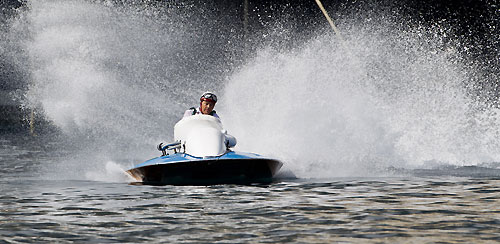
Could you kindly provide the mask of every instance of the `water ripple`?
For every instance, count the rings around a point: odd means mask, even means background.
[[[444,181],[440,179],[396,179],[366,180],[346,179],[327,182],[315,182],[299,181],[281,182],[264,187],[227,185],[203,187],[183,186],[176,187],[170,186],[159,187],[83,181],[0,181],[1,192],[0,205],[0,235],[6,242],[22,242],[36,238],[39,243],[67,242],[153,242],[171,242],[194,243],[198,242],[247,243],[305,242],[309,243],[342,242],[406,242],[410,240],[417,242],[486,242],[499,240],[500,212],[499,179],[474,179],[452,178]]]

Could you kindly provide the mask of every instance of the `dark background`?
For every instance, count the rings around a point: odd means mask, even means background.
[[[498,0],[438,0],[402,1],[368,0],[332,1],[322,0],[323,4],[334,20],[347,15],[351,16],[361,12],[382,11],[403,17],[415,23],[430,24],[438,22],[445,22],[454,28],[454,33],[460,36],[471,47],[470,56],[484,63],[485,74],[492,76],[485,80],[498,80],[500,61],[499,45],[500,33],[500,8]],[[314,0],[276,0],[272,1],[260,0],[227,0],[208,3],[204,1],[151,1],[147,3],[161,9],[173,4],[184,4],[199,5],[202,10],[198,13],[213,25],[217,25],[217,32],[224,33],[233,33],[229,35],[216,35],[212,43],[206,45],[217,53],[227,53],[219,56],[220,62],[233,63],[237,65],[239,58],[244,56],[246,52],[252,52],[252,39],[260,38],[258,33],[280,18],[294,20],[284,22],[290,24],[289,29],[299,37],[306,37],[319,28],[328,28],[328,24]],[[29,112],[23,111],[11,97],[12,91],[25,89],[26,79],[21,72],[17,72],[9,57],[0,48],[0,131],[26,131]],[[11,0],[1,0],[0,30],[3,36],[8,30],[8,21],[16,15],[16,9],[23,7],[25,1]],[[233,46],[221,45],[226,42],[229,37]],[[221,25],[216,23],[232,23],[229,25]],[[247,22],[244,16],[247,8]],[[488,85],[497,87],[498,83]],[[498,91],[493,95],[498,98]],[[227,48],[232,50],[228,55]]]

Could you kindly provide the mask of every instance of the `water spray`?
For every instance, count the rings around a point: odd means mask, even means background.
[[[371,175],[374,169],[392,166],[403,168],[438,162],[459,165],[500,161],[500,142],[496,136],[500,129],[500,112],[495,110],[477,111],[461,85],[473,81],[467,75],[477,71],[459,61],[456,49],[439,47],[441,30],[421,26],[413,27],[399,19],[379,18],[379,11],[374,11],[375,18],[360,16],[345,23],[341,34],[319,0],[315,0],[341,43],[329,31],[313,37],[304,36],[311,41],[288,51],[285,46],[260,48],[254,56],[231,74],[224,89],[226,104],[221,105],[225,127],[241,140],[240,149],[254,151],[282,159],[298,177],[325,177],[367,174]],[[192,33],[204,33],[191,20],[164,18],[137,17],[135,9],[124,8],[120,11],[87,1],[36,0],[17,25],[20,31],[29,30],[29,37],[18,38],[32,64],[28,67],[33,81],[26,95],[31,104],[39,106],[50,121],[71,138],[78,138],[78,151],[89,158],[75,157],[61,163],[60,169],[69,179],[72,173],[102,168],[103,162],[116,159],[151,156],[152,145],[171,136],[171,128],[183,111],[182,107],[189,107],[199,86],[213,87],[214,83],[199,82],[213,79],[213,75],[201,75],[185,67],[207,62],[197,62],[198,54],[211,54],[211,50],[194,48]],[[37,114],[33,113],[31,121],[34,133]],[[344,36],[349,42],[349,49],[345,48]],[[126,140],[126,147],[115,148]],[[268,31],[284,31],[277,28]]]

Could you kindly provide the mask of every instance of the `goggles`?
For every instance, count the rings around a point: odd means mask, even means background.
[[[214,102],[215,104],[217,101],[217,96],[214,94],[210,93],[206,93],[205,95],[204,93],[200,99],[201,101],[205,100],[209,100]]]

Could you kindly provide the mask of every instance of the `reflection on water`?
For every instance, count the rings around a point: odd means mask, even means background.
[[[500,175],[494,163],[489,167],[446,167],[435,169],[394,170],[394,177],[337,178],[321,179],[283,179],[270,185],[160,186],[134,185],[126,181],[110,182],[102,177],[114,175],[104,173],[92,180],[69,179],[68,175],[86,174],[78,169],[71,173],[71,168],[51,172],[50,168],[69,158],[67,153],[54,149],[50,142],[35,141],[24,138],[5,138],[0,142],[0,238],[7,242],[34,242],[43,243],[66,242],[101,242],[135,243],[178,242],[267,243],[290,242],[315,243],[343,242],[347,243],[372,242],[462,242],[471,243],[500,241],[500,210]],[[108,167],[103,165],[101,171]]]
[[[163,186],[159,187],[84,181],[16,180],[4,180],[0,182],[1,200],[0,235],[4,241],[20,242],[34,240],[41,242],[69,241],[86,242],[222,242],[230,243],[287,242],[325,243],[334,241],[353,242],[381,241],[386,242],[414,241],[419,242],[435,241],[458,242],[499,241],[500,237],[498,230],[500,223],[500,179],[472,179],[451,177],[442,179],[411,178],[335,179],[318,181],[300,180],[276,183],[268,186],[247,186],[225,185],[204,187],[184,186]]]

